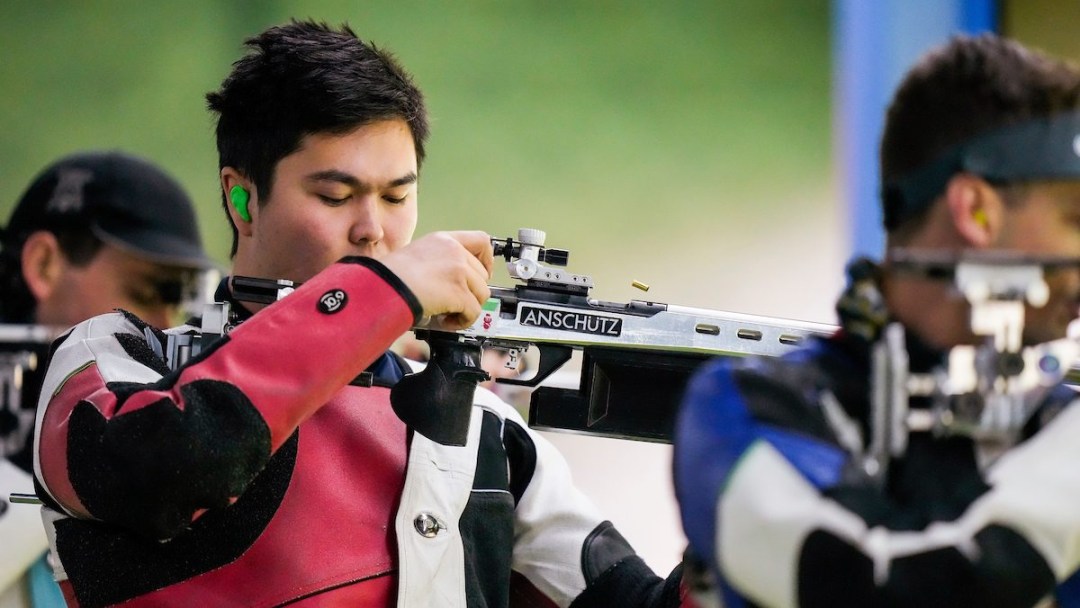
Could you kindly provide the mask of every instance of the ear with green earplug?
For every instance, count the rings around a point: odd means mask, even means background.
[[[239,185],[235,185],[230,190],[230,200],[240,218],[246,222],[251,222],[251,217],[248,207],[249,199],[249,194],[246,189]]]

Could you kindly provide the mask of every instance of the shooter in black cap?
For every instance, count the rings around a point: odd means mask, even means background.
[[[203,251],[191,199],[174,179],[146,160],[118,152],[84,152],[65,157],[45,169],[22,195],[2,235],[0,322],[68,326],[119,307],[132,312],[156,326],[169,326],[196,271],[213,265]]]
[[[199,270],[213,266],[202,249],[192,201],[175,180],[150,162],[124,153],[95,151],[72,154],[48,166],[36,177],[19,200],[6,227],[0,235],[0,324],[33,324],[63,328],[120,307],[137,315],[162,328],[175,321],[183,300],[193,292]],[[33,345],[0,343],[0,487],[0,543],[5,556],[0,562],[0,605],[62,605],[61,595],[43,558],[46,542],[36,508],[7,507],[7,491],[31,491],[34,413],[43,369],[23,367]]]

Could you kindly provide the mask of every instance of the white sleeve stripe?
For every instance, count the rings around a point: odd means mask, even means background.
[[[1034,437],[1005,454],[989,471],[988,478],[994,490],[980,501],[993,499],[984,507],[987,519],[1018,530],[1044,558],[1059,581],[1063,581],[1080,567],[1080,475],[1077,471],[1077,464],[1080,460],[1080,404],[1075,401]]]
[[[780,607],[797,605],[798,554],[806,536],[816,529],[824,528],[845,539],[865,536],[866,528],[862,520],[821,496],[778,451],[765,441],[758,441],[748,449],[731,475],[717,510],[717,561],[723,574],[734,587],[757,603]]]

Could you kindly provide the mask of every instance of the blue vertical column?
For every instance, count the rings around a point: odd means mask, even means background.
[[[878,149],[888,101],[903,75],[923,53],[958,33],[977,33],[996,30],[998,13],[996,0],[833,0],[834,160],[838,170],[850,244],[849,254],[879,258],[883,255],[885,238],[881,222],[879,191]]]

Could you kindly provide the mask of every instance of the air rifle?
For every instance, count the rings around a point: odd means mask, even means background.
[[[670,442],[675,410],[691,373],[702,361],[715,356],[782,355],[813,335],[830,335],[836,327],[829,325],[671,305],[652,301],[608,302],[589,297],[594,281],[588,276],[566,272],[569,251],[544,247],[545,232],[522,228],[516,238],[492,239],[495,255],[504,258],[509,275],[520,283],[512,288],[494,286],[479,318],[471,327],[453,333],[415,327],[414,334],[429,343],[432,357],[426,370],[402,380],[391,394],[392,404],[405,421],[426,429],[425,436],[444,443],[461,445],[468,419],[454,414],[470,406],[474,387],[486,376],[479,364],[482,348],[496,347],[509,352],[511,366],[523,351],[536,346],[540,354],[536,372],[528,378],[499,378],[496,382],[534,387],[529,410],[529,426],[638,440]],[[546,387],[542,383],[571,359],[573,351],[582,351],[581,381],[577,388]],[[433,404],[430,394],[442,395],[443,401]]]

